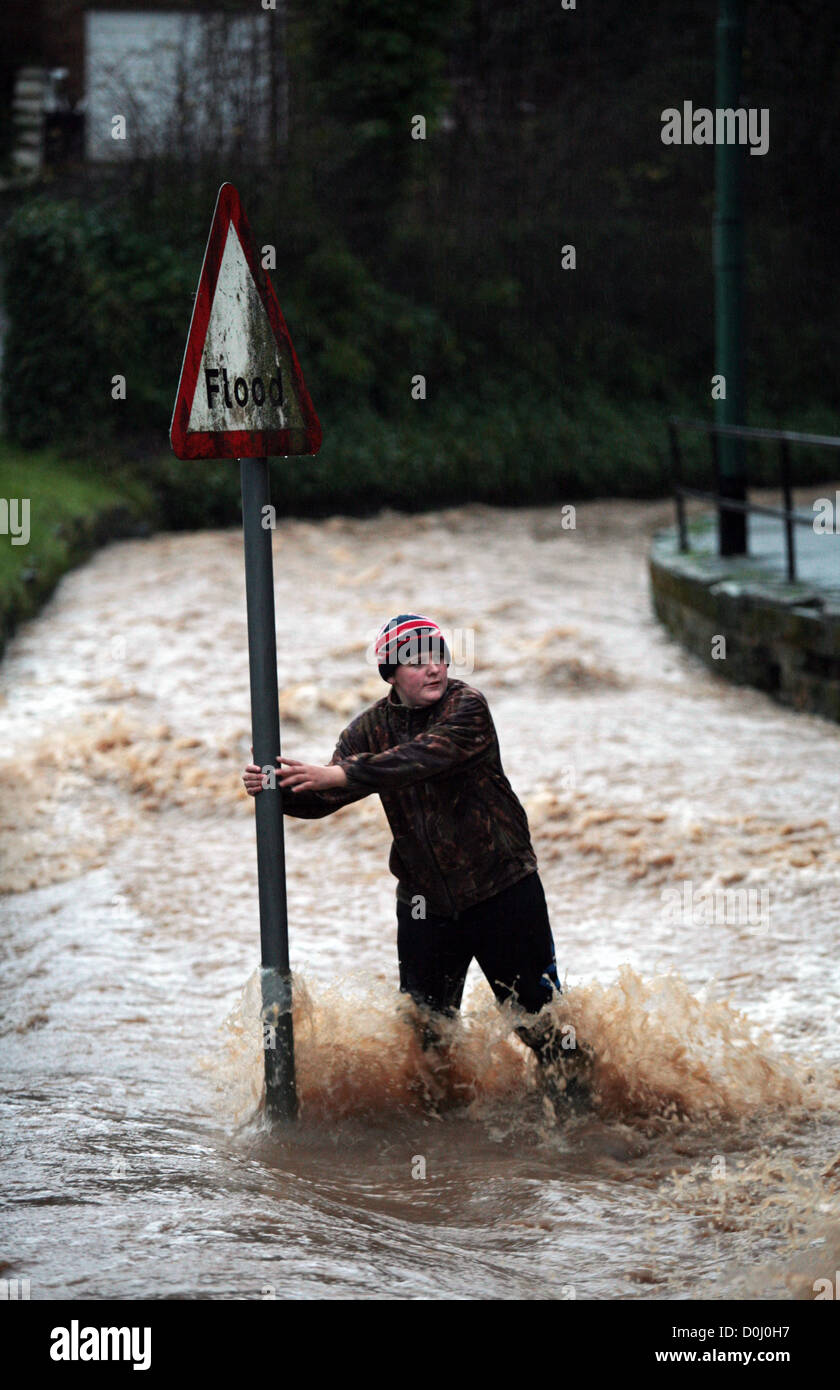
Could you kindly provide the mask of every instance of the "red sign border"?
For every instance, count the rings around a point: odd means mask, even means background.
[[[170,440],[174,454],[180,459],[315,455],[322,443],[322,430],[304,381],[302,372],[274,289],[260,262],[256,245],[237,190],[231,183],[220,186],[200,275],[171,423]],[[236,230],[252,276],[279,346],[285,347],[289,354],[292,378],[302,412],[306,436],[305,447],[292,447],[292,434],[300,435],[300,428],[270,431],[188,431],[188,426],[222,258],[231,221]]]

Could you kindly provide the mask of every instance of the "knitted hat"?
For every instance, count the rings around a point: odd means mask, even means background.
[[[451,655],[440,627],[431,619],[415,614],[401,614],[385,622],[377,635],[374,648],[380,675],[386,682],[395,672],[398,665],[415,663],[422,655],[441,660],[448,666],[451,662]]]

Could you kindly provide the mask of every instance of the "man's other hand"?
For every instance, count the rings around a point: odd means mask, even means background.
[[[262,770],[257,764],[250,764],[245,768],[242,780],[249,795],[254,796],[263,789],[263,775]]]

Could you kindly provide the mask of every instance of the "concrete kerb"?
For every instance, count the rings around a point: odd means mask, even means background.
[[[807,584],[790,584],[781,576],[745,558],[725,559],[695,548],[680,554],[676,528],[666,528],[654,534],[649,555],[649,574],[653,607],[660,621],[689,650],[698,655],[715,674],[769,693],[782,703],[840,722],[840,592]],[[689,528],[689,545],[707,535],[712,522],[699,522]],[[724,637],[726,656],[714,655]]]

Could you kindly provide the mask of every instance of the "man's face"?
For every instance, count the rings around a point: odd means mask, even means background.
[[[447,665],[443,661],[430,659],[428,655],[416,661],[398,665],[393,675],[389,679],[396,690],[402,703],[410,707],[422,707],[435,703],[444,693],[447,682]]]

